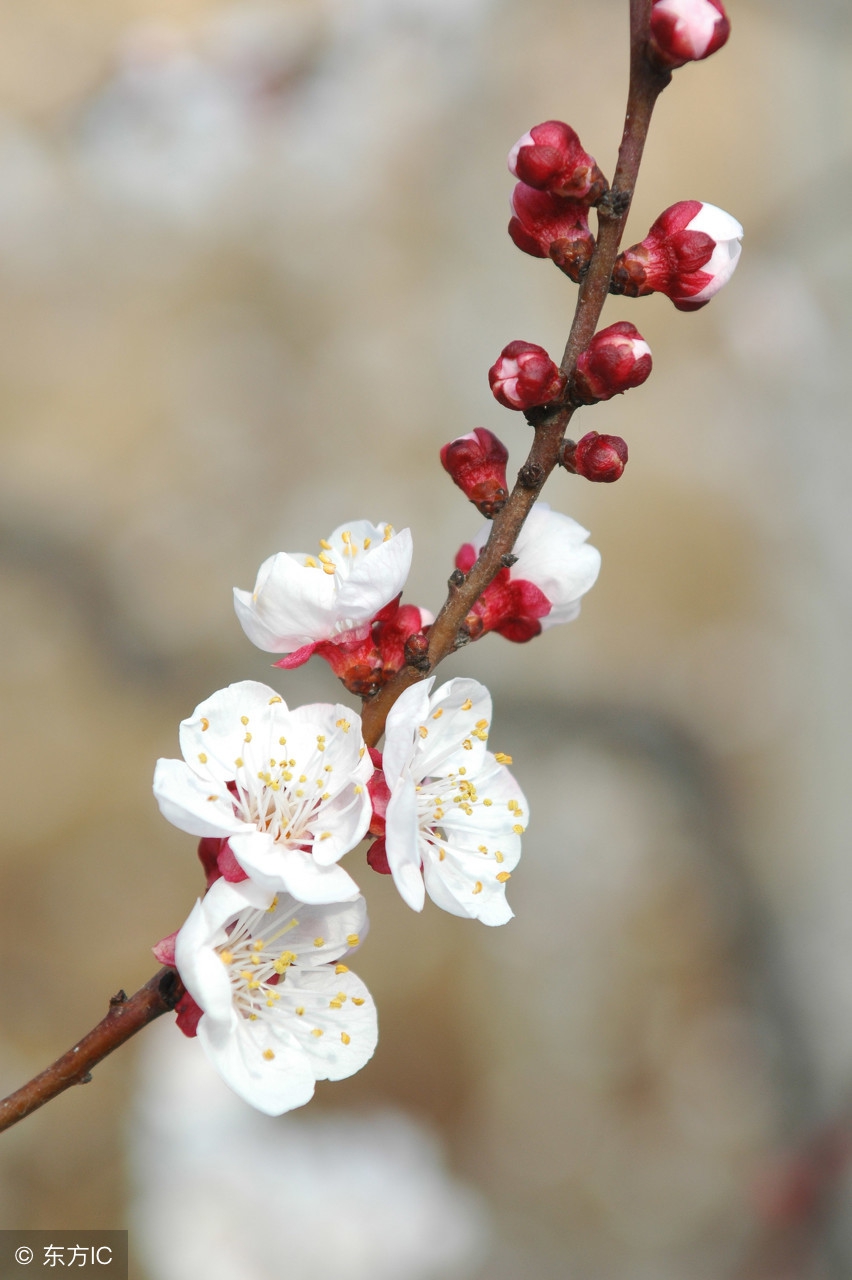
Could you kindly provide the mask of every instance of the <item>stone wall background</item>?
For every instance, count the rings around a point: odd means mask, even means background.
[[[519,336],[559,350],[573,309],[573,285],[507,241],[505,150],[536,120],[567,117],[608,172],[620,132],[626,69],[625,6],[528,0],[136,0],[0,4],[0,547],[5,838],[0,844],[0,1071],[11,1090],[96,1021],[115,987],[134,989],[152,972],[148,946],[180,923],[200,886],[191,841],[160,820],[149,789],[154,759],[175,753],[177,722],[213,689],[238,678],[270,679],[268,661],[241,636],[229,597],[273,550],[306,547],[350,514],[412,525],[417,550],[408,598],[437,608],[454,552],[478,521],[436,464],[441,443],[480,424],[498,431],[521,462],[528,429],[492,401],[484,373],[506,341]],[[375,1063],[350,1082],[320,1089],[309,1113],[275,1123],[283,1136],[389,1107],[432,1127],[450,1170],[478,1196],[464,1250],[438,1258],[417,1250],[390,1275],[685,1280],[745,1275],[761,1231],[754,1190],[779,1149],[847,1108],[852,1058],[849,645],[852,617],[847,400],[852,25],[845,5],[735,0],[731,43],[721,56],[682,71],[658,107],[628,234],[638,240],[663,206],[693,196],[729,208],[746,226],[745,253],[733,284],[710,308],[683,317],[664,299],[608,303],[604,321],[634,319],[656,355],[647,386],[583,418],[583,428],[624,434],[631,466],[614,488],[554,476],[546,497],[589,527],[605,567],[577,622],[520,648],[491,638],[446,666],[487,681],[495,696],[498,746],[511,751],[534,817],[511,896],[518,918],[497,934],[429,911],[413,919],[383,879],[362,870],[374,928],[359,968],[377,996],[384,1031]],[[93,1081],[11,1131],[0,1146],[0,1222],[52,1228],[125,1225],[189,1139],[153,1139],[142,1102],[171,1060],[139,1044],[101,1065]],[[848,1193],[841,1186],[835,1213],[791,1277],[849,1275]],[[135,1266],[144,1280],[172,1280],[151,1241],[197,1212],[172,1203],[145,1216]],[[309,666],[280,683],[293,702],[338,697],[329,672]],[[399,1214],[377,1217],[358,1254],[367,1276],[378,1236],[407,1229]],[[250,1270],[254,1236],[228,1206],[219,1210]],[[226,1163],[232,1139],[224,1130],[207,1154]]]

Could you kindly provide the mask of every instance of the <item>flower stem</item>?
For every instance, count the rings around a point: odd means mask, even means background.
[[[504,557],[512,551],[525,520],[559,458],[564,435],[575,409],[565,398],[534,417],[535,434],[530,452],[503,510],[494,518],[490,535],[473,568],[459,583],[451,577],[449,594],[429,633],[428,665],[404,666],[375,697],[366,701],[362,711],[362,728],[367,745],[375,746],[380,739],[390,707],[407,687],[431,674],[437,665],[464,642],[463,623],[477,600],[502,567]],[[654,69],[647,56],[651,0],[630,0],[630,78],[624,128],[612,187],[598,205],[598,233],[594,252],[579,290],[574,317],[561,365],[561,372],[570,380],[579,357],[594,335],[609,289],[612,273],[630,207],[654,104],[671,77],[671,72]]]
[[[129,999],[122,990],[110,999],[109,1011],[103,1019],[75,1045],[41,1073],[0,1102],[0,1131],[7,1129],[73,1085],[88,1083],[91,1078],[91,1070],[114,1050],[159,1016],[174,1009],[184,990],[178,974],[172,968],[164,967]]]

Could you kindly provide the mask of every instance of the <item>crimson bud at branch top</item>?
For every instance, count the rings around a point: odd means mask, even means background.
[[[651,372],[652,360],[650,349],[635,327],[630,322],[617,322],[596,334],[589,345],[579,356],[572,384],[572,391],[579,402],[589,404],[608,399],[644,382]]]
[[[611,291],[637,298],[657,291],[666,294],[678,309],[686,311],[701,308],[732,276],[740,256],[743,228],[735,218],[714,205],[697,201],[681,201],[665,210],[655,222],[644,239],[618,256],[612,276]]]
[[[568,125],[559,121],[548,121],[535,127],[518,141],[509,153],[508,166],[511,173],[530,187],[594,205],[609,187],[606,179],[593,158],[585,152],[575,131]]]
[[[466,496],[489,519],[499,512],[505,504],[508,493],[506,474],[508,451],[499,439],[491,432],[483,428],[476,428],[472,433],[458,438],[442,447],[440,456],[443,467]]]
[[[650,21],[650,38],[651,48],[658,62],[668,68],[677,68],[690,61],[701,60],[711,55],[726,43],[730,30],[730,24],[720,0],[653,0]]]
[[[566,380],[544,349],[536,344],[516,340],[506,346],[488,374],[489,383],[496,399],[508,409],[523,410],[545,404],[559,396],[564,389]]]

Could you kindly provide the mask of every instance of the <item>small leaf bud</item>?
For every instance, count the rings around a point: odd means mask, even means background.
[[[628,446],[621,437],[602,434],[592,431],[576,442],[568,440],[564,442],[560,462],[566,469],[594,482],[603,483],[612,483],[620,478],[628,460]]]
[[[497,401],[509,409],[523,410],[547,403],[561,395],[565,387],[566,380],[544,349],[535,344],[517,340],[508,344],[488,373],[489,384]]]
[[[485,517],[490,519],[500,511],[505,504],[508,494],[506,475],[507,449],[493,433],[483,428],[476,428],[472,433],[458,438],[444,446],[441,451],[441,461],[444,468],[458,486]]]
[[[730,31],[730,23],[720,0],[653,0],[650,20],[650,45],[653,58],[663,67],[678,68],[691,61],[703,60],[726,44]]]
[[[618,256],[612,276],[611,292],[637,297],[659,292],[666,294],[678,310],[691,311],[703,307],[731,277],[736,267],[741,251],[742,226],[729,214],[715,206],[697,201],[682,201],[666,209],[655,222],[644,239]]]
[[[641,384],[650,376],[652,365],[651,350],[633,324],[627,322],[618,322],[596,333],[588,347],[578,357],[576,371],[572,380],[572,391],[577,401],[586,405],[605,400]]]
[[[559,121],[548,121],[535,127],[518,141],[509,153],[508,166],[511,173],[522,182],[535,189],[550,192],[557,196],[582,201],[587,204],[594,205],[608,188],[607,181],[593,158],[585,152],[575,131],[568,125]]]
[[[513,215],[508,228],[511,237],[518,248],[532,256],[544,258],[549,257],[576,283],[583,277],[590,261],[595,241],[588,224],[588,206],[580,201],[562,198],[546,191],[539,191],[524,183],[517,183],[511,201]]]

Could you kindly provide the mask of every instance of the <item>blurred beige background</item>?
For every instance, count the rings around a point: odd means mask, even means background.
[[[852,1275],[848,1187],[835,1187],[833,1210],[771,1260],[755,1190],[779,1153],[821,1124],[845,1117],[852,1080],[851,546],[847,404],[852,25],[846,4],[732,0],[732,41],[718,57],[680,71],[658,107],[627,235],[632,243],[677,198],[702,198],[730,210],[745,225],[745,253],[731,286],[704,311],[682,316],[664,298],[608,302],[605,320],[632,319],[655,352],[647,386],[583,414],[579,427],[625,435],[632,461],[616,487],[555,475],[545,497],[589,527],[604,569],[577,622],[522,647],[491,637],[446,665],[487,681],[496,698],[495,747],[511,752],[534,817],[510,895],[517,918],[498,932],[428,910],[415,918],[355,851],[347,862],[369,898],[374,930],[358,965],[378,1001],[383,1036],[374,1062],[353,1081],[322,1087],[307,1112],[263,1124],[216,1089],[199,1052],[171,1027],[153,1029],[0,1143],[0,1225],[60,1228],[131,1226],[138,1280],[214,1278],[203,1244],[215,1223],[231,1280],[344,1274],[392,1280],[562,1280],[811,1279]],[[177,754],[177,722],[216,687],[244,677],[274,680],[291,703],[341,696],[324,665],[278,674],[241,634],[229,597],[272,551],[306,549],[342,520],[360,515],[413,527],[416,561],[406,598],[437,610],[455,551],[479,522],[437,464],[440,445],[480,424],[499,432],[520,464],[529,428],[491,399],[485,373],[504,343],[519,337],[561,351],[576,291],[553,267],[519,254],[507,239],[507,148],[540,119],[566,118],[611,175],[626,87],[626,5],[615,0],[140,0],[0,3],[0,486],[4,836],[0,858],[3,1093],[41,1068],[99,1018],[115,988],[135,989],[155,968],[148,947],[181,923],[202,884],[192,841],[160,820],[149,785],[156,756]],[[234,1189],[198,1180],[240,1162],[266,1170],[264,1226],[250,1225]],[[361,1186],[365,1202],[328,1256],[328,1187],[345,1202]],[[319,1224],[300,1254],[291,1243],[294,1221]],[[309,1173],[307,1150],[329,1157]]]

